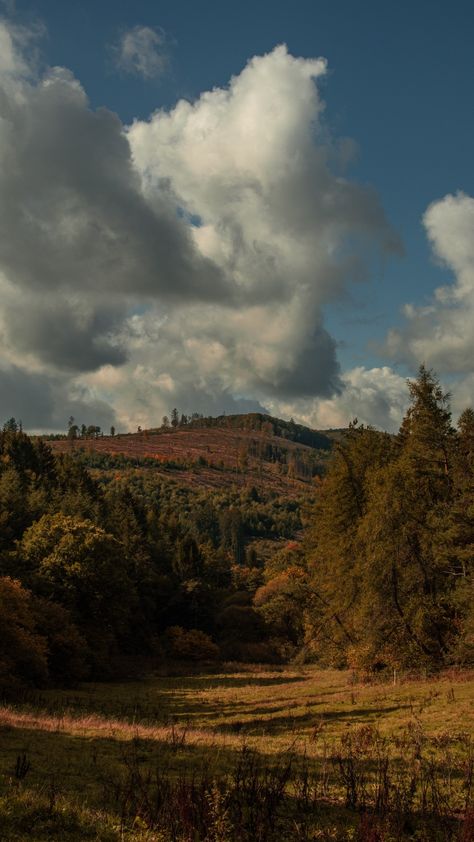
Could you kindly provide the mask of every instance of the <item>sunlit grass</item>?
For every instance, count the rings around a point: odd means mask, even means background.
[[[403,762],[406,745],[400,737],[410,729],[417,729],[430,744],[430,751],[441,758],[447,749],[461,758],[474,734],[474,673],[447,673],[434,678],[363,683],[349,673],[305,667],[297,669],[246,671],[174,677],[151,677],[138,682],[85,685],[74,691],[45,691],[18,704],[0,707],[0,777],[3,793],[3,821],[13,827],[8,811],[16,797],[19,817],[35,799],[46,799],[46,822],[48,791],[63,805],[63,816],[71,812],[71,829],[64,832],[64,839],[119,839],[114,805],[110,802],[110,783],[120,778],[131,751],[142,769],[159,767],[172,777],[189,770],[219,776],[229,773],[244,745],[267,757],[272,764],[284,753],[318,766],[324,758],[331,757],[345,736],[370,727],[389,740],[391,756]],[[15,779],[16,758],[25,756],[29,765],[24,781]],[[74,822],[83,822],[84,829],[74,831]],[[87,836],[96,832],[99,823],[103,836]],[[0,840],[22,836],[2,836]]]

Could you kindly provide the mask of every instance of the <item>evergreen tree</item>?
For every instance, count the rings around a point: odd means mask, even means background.
[[[446,573],[445,561],[440,549],[445,539],[446,515],[452,500],[452,467],[455,450],[455,434],[451,424],[448,396],[444,394],[435,375],[421,365],[417,380],[408,383],[412,402],[402,423],[397,442],[397,458],[390,464],[381,468],[369,477],[367,511],[358,531],[364,557],[363,594],[360,607],[359,627],[366,626],[365,647],[359,653],[359,662],[386,665],[440,665],[448,658],[453,640],[453,612],[452,583]]]
[[[408,384],[412,402],[395,439],[353,425],[334,456],[313,515],[315,521],[306,538],[311,597],[307,620],[307,642],[320,659],[372,669],[387,666],[439,666],[453,659],[462,633],[468,641],[471,630],[472,566],[474,535],[474,490],[472,469],[474,414],[470,409],[461,416],[458,435],[452,426],[448,395],[444,394],[434,373],[421,366],[416,380]]]
[[[342,441],[337,445],[312,516],[313,523],[307,532],[306,548],[309,577],[309,604],[306,620],[307,647],[322,661],[340,664],[347,663],[350,654],[363,635],[359,632],[356,621],[363,592],[363,551],[358,533],[360,523],[366,512],[366,488],[368,473],[393,458],[393,446],[389,436],[359,425],[355,421]]]

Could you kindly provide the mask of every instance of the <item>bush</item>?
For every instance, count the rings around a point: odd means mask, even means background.
[[[179,626],[168,627],[165,633],[165,641],[166,649],[171,658],[182,660],[192,660],[196,661],[207,660],[215,660],[219,658],[220,654],[219,648],[206,633],[196,629],[186,630]]]
[[[229,641],[222,645],[222,655],[225,660],[234,661],[239,661],[245,663],[251,663],[274,664],[281,663],[281,658],[270,642],[246,642],[237,640]]]
[[[0,581],[0,689],[11,688],[19,684],[29,684],[40,685],[45,683],[48,677],[47,646],[46,639],[37,632],[33,606],[33,598],[31,593],[20,585],[19,581],[4,576]]]
[[[72,685],[87,677],[87,664],[90,658],[90,654],[86,642],[72,622],[68,612],[62,606],[41,598],[34,598],[32,606],[37,630],[47,641],[47,659],[49,676],[52,681],[63,685]]]

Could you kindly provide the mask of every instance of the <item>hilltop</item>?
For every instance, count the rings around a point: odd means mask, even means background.
[[[323,472],[334,442],[340,435],[340,430],[317,431],[291,421],[286,421],[258,413],[192,419],[186,423],[142,430],[135,433],[66,438],[49,442],[54,452],[72,452],[91,469],[111,471],[123,468],[153,469],[188,485],[212,488],[221,488],[230,484],[241,486],[250,484],[272,490],[279,494],[299,494],[307,487],[312,485]]]

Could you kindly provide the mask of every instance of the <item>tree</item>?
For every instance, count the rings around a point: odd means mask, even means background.
[[[68,431],[68,438],[69,440],[73,440],[77,438],[78,436],[79,429],[77,425],[73,424],[69,426]]]
[[[457,445],[453,463],[453,491],[451,503],[445,514],[443,541],[438,543],[438,549],[443,555],[446,570],[454,585],[454,623],[459,633],[454,652],[455,659],[463,663],[474,663],[474,412],[472,408],[468,408],[459,416]]]
[[[151,561],[147,538],[147,519],[143,504],[131,491],[128,487],[123,488],[111,486],[106,497],[106,511],[103,525],[120,543],[124,556],[127,574],[133,586],[136,598],[131,618],[131,631],[132,645],[142,648],[146,647],[152,634],[156,632],[157,609],[160,601],[160,578]]]
[[[179,414],[177,408],[173,408],[171,414],[171,425],[175,430],[179,425]]]
[[[46,638],[37,633],[31,593],[21,586],[20,582],[8,577],[2,577],[0,581],[0,686],[3,690],[12,689],[15,683],[22,682],[41,684],[46,682],[48,674]]]
[[[288,567],[284,572],[278,574],[257,590],[254,596],[254,605],[264,618],[273,635],[278,639],[283,651],[287,650],[289,646],[295,647],[303,643],[303,613],[307,598],[307,574],[301,567]]]
[[[389,436],[359,425],[354,420],[342,441],[336,446],[312,514],[312,522],[307,531],[305,546],[309,581],[306,620],[306,644],[309,651],[324,663],[346,665],[350,651],[357,645],[359,636],[356,626],[356,616],[364,586],[362,578],[363,552],[358,531],[367,509],[367,478],[371,471],[390,461],[393,456],[393,446]]]
[[[13,465],[0,473],[0,549],[4,549],[12,546],[15,540],[20,538],[24,530],[31,522],[28,501],[27,484],[25,479],[20,472]]]
[[[115,427],[112,425],[110,428],[110,434],[112,437],[115,436]]]
[[[46,443],[40,439],[35,442],[34,449],[34,454],[35,468],[34,470],[36,482],[48,487],[50,492],[57,482],[56,461],[54,455],[51,449]]]
[[[199,630],[195,629],[186,630],[179,626],[174,626],[167,629],[165,635],[166,647],[171,657],[176,659],[193,660],[216,660],[219,656],[219,648],[212,640],[210,636]]]
[[[411,464],[411,469],[421,483],[420,492],[435,503],[449,492],[451,481],[451,473],[454,444],[454,430],[451,425],[451,414],[449,406],[449,394],[443,393],[437,377],[422,364],[417,379],[408,383],[409,390],[412,402],[403,420],[398,437],[403,453]]]
[[[87,663],[92,659],[85,640],[72,622],[68,611],[58,604],[38,597],[32,597],[32,611],[34,618],[36,632],[46,640],[47,646],[46,654],[49,679],[55,683],[64,686],[70,686],[87,677],[88,672]]]
[[[222,512],[220,519],[220,530],[222,538],[222,546],[231,550],[233,559],[236,564],[243,564],[245,556],[245,543],[244,526],[241,512],[239,508],[232,507]]]
[[[12,417],[6,421],[3,426],[3,430],[4,432],[15,433],[18,431],[18,425],[15,418],[13,417]]]
[[[411,402],[395,442],[353,425],[342,447],[338,447],[315,508],[316,521],[309,534],[310,606],[308,613],[308,638],[319,657],[328,652],[330,660],[368,669],[386,666],[440,666],[452,658],[462,618],[467,616],[468,585],[458,588],[459,577],[466,578],[468,559],[472,557],[472,520],[470,532],[465,515],[473,490],[463,499],[459,474],[459,439],[451,425],[448,395],[444,394],[435,375],[421,365],[417,379],[409,384]]]
[[[102,502],[102,496],[98,483],[94,481],[86,469],[79,461],[74,459],[68,454],[61,454],[55,462],[57,480],[55,485],[52,506],[48,506],[48,511],[60,511],[65,515],[96,520],[101,516]]]
[[[131,610],[134,604],[134,589],[126,571],[126,563],[121,545],[115,538],[90,521],[60,514],[45,515],[25,532],[19,547],[19,568],[22,572],[22,580],[34,587],[36,593],[67,608],[73,621],[87,640],[97,666],[105,666],[110,653],[119,640],[126,636]]]

